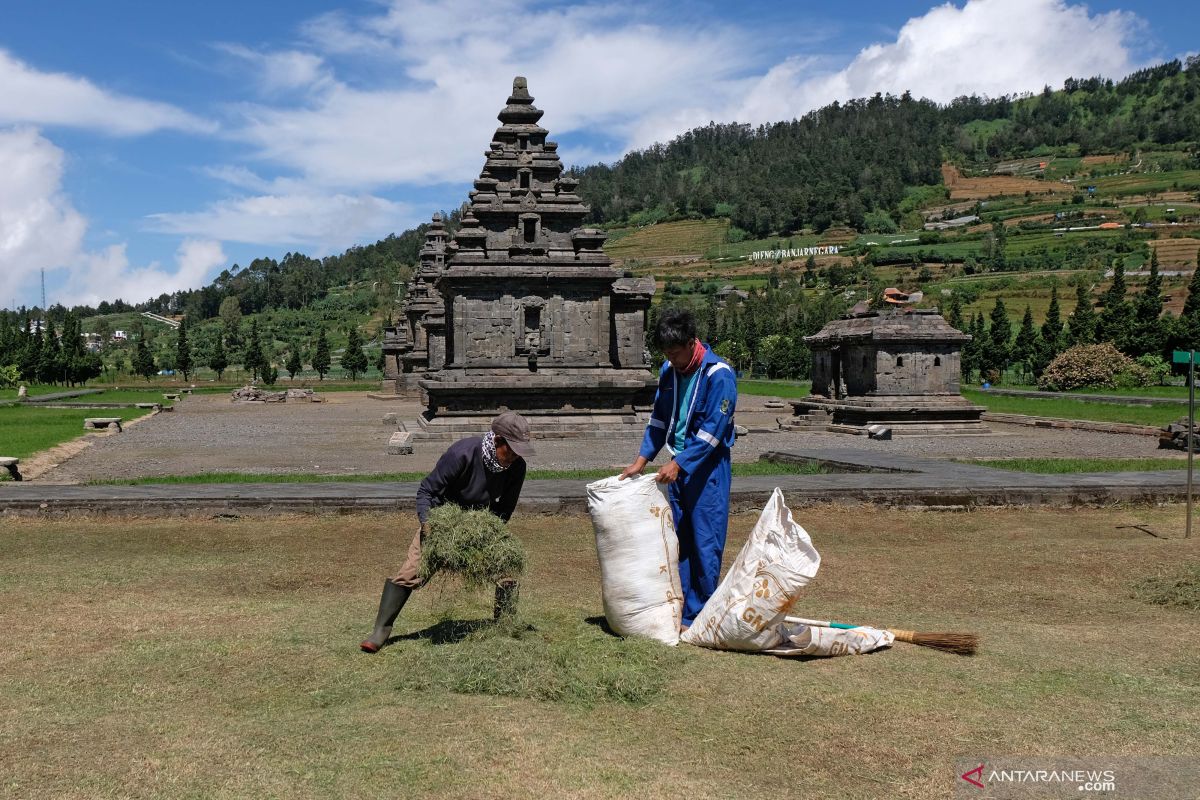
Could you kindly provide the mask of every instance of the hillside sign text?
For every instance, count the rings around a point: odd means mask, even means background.
[[[798,258],[821,255],[835,255],[839,253],[839,246],[834,245],[830,246],[815,246],[802,248],[758,251],[752,252],[749,256],[749,260],[765,260],[789,258]]]

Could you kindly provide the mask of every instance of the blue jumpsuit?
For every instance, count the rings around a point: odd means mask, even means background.
[[[706,345],[704,358],[697,372],[687,407],[680,409],[676,398],[684,389],[687,378],[677,374],[668,361],[662,368],[653,410],[639,454],[652,461],[665,445],[680,469],[680,478],[669,486],[668,493],[679,543],[679,567],[684,597],[682,624],[690,625],[717,587],[727,530],[731,476],[730,450],[735,438],[733,418],[737,398],[736,377],[731,367]],[[679,422],[684,425],[684,446],[678,450],[673,447]]]

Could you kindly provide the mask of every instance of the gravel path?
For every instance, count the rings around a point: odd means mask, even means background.
[[[120,434],[96,439],[91,447],[40,478],[40,482],[74,483],[97,479],[191,474],[211,472],[353,474],[429,470],[445,448],[445,442],[417,442],[414,456],[387,456],[386,444],[394,428],[382,424],[383,414],[396,411],[400,419],[414,421],[420,408],[416,402],[372,400],[363,393],[338,392],[325,394],[325,403],[233,404],[226,395],[196,395],[182,399],[171,413],[162,413]],[[739,405],[737,421],[755,431],[739,440],[734,450],[734,461],[755,461],[762,452],[795,448],[852,448],[934,458],[983,457],[1167,457],[1173,455],[1158,449],[1155,437],[991,424],[993,436],[902,437],[888,441],[872,441],[864,437],[827,433],[792,433],[775,430],[775,418],[788,412],[764,410],[762,397],[746,396]],[[530,463],[534,469],[619,468],[636,456],[637,438],[599,440],[554,440],[537,442],[538,454]]]

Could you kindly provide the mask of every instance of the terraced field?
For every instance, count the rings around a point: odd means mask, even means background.
[[[622,235],[606,245],[605,249],[609,256],[619,262],[634,260],[656,260],[698,258],[708,251],[725,243],[729,226],[728,219],[711,220],[692,220],[651,225],[626,235]]]
[[[993,176],[973,178],[963,177],[955,165],[945,164],[941,167],[944,184],[949,188],[951,200],[961,200],[982,199],[1010,195],[1022,195],[1027,191],[1033,194],[1072,194],[1075,190],[1072,186],[1055,182],[1007,176]]]
[[[1197,266],[1197,254],[1200,249],[1200,238],[1173,238],[1153,240],[1148,244],[1157,252],[1161,268],[1176,267],[1193,268]]]

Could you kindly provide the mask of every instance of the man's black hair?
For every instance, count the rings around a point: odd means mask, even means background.
[[[654,334],[655,345],[661,350],[669,347],[690,346],[697,336],[696,322],[690,311],[683,309],[665,309],[659,317]]]

